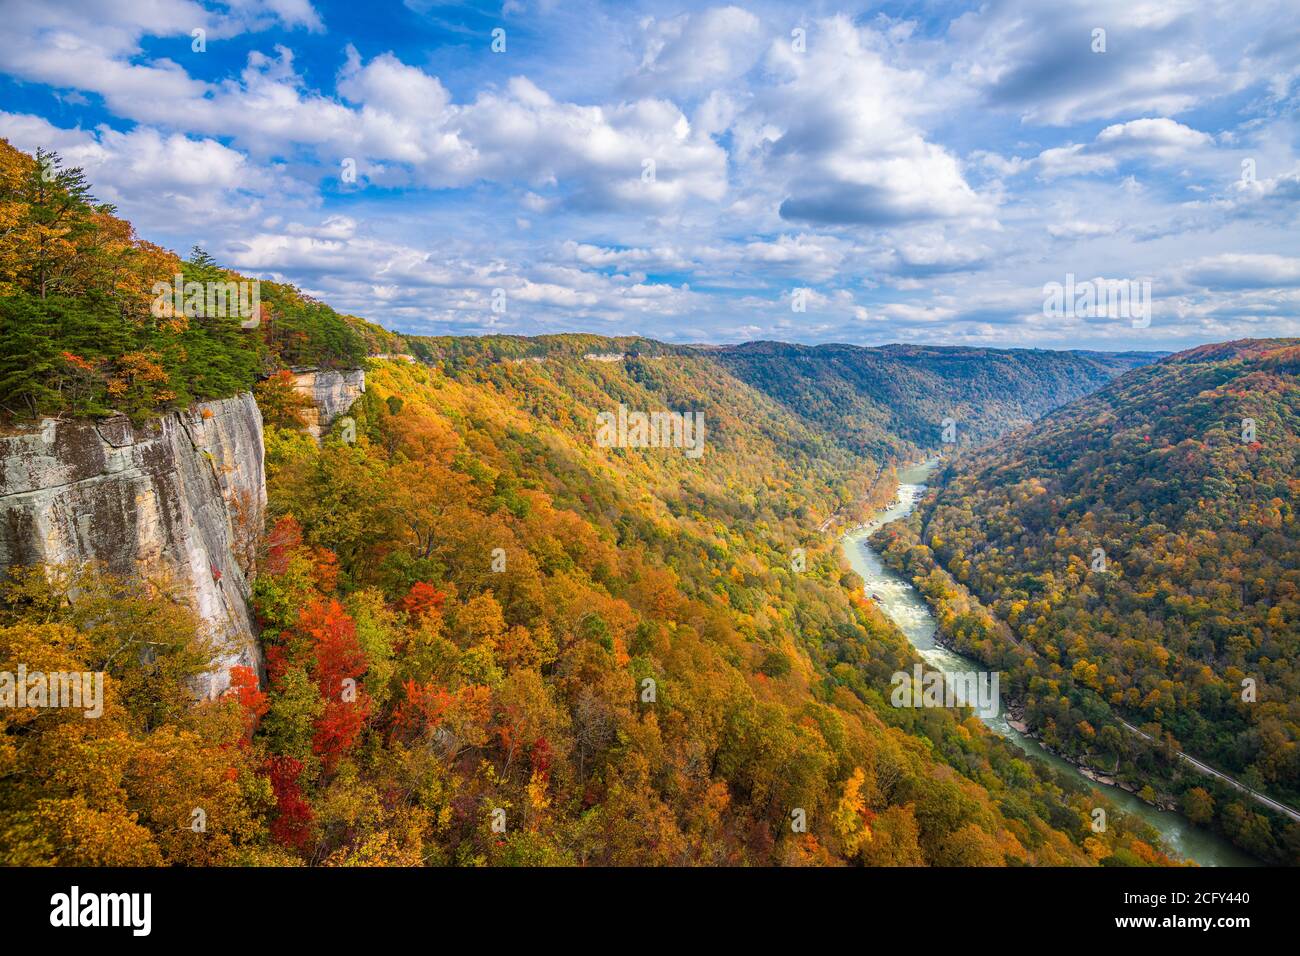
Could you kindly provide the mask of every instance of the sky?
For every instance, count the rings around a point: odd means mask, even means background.
[[[0,135],[29,153],[44,145],[87,172],[99,200],[114,203],[144,238],[186,254],[195,243],[245,275],[290,282],[337,308],[401,331],[428,334],[592,332],[683,342],[785,341],[1162,350],[1245,337],[1300,335],[1300,18],[1294,0],[1146,0],[707,4],[508,0],[492,4],[310,0],[0,0]],[[1148,315],[1119,304],[1053,310],[1046,288],[1116,280],[1152,302]]]

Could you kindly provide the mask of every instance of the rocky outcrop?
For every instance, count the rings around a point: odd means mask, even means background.
[[[262,418],[251,393],[203,404],[136,426],[122,416],[96,422],[47,419],[0,437],[0,568],[16,564],[79,564],[94,561],[123,576],[169,577],[211,627],[219,647],[215,673],[198,690],[208,696],[220,693],[229,683],[228,669],[237,664],[260,666],[260,654],[249,604],[256,544],[263,527],[266,502]]]
[[[363,369],[325,370],[310,368],[293,368],[294,388],[311,399],[313,408],[304,409],[305,429],[319,440],[333,421],[346,412],[365,391],[365,377]]]
[[[97,563],[124,577],[170,581],[209,625],[218,646],[213,673],[195,690],[212,697],[228,687],[230,667],[262,665],[250,600],[258,542],[264,529],[266,501],[262,415],[250,392],[228,399],[208,402],[134,426],[124,415],[96,421],[47,419],[0,435],[0,571],[12,565]],[[364,370],[294,369],[295,386],[310,398],[308,430],[317,438],[365,391]]]

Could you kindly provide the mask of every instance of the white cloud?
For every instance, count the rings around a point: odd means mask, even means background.
[[[1119,224],[1111,222],[1096,222],[1074,219],[1065,221],[1048,223],[1047,232],[1054,238],[1071,240],[1076,239],[1087,239],[1113,235],[1119,231]]]
[[[1108,126],[1098,134],[1093,148],[1103,152],[1141,152],[1164,159],[1175,158],[1190,150],[1213,144],[1213,137],[1168,118],[1145,118]]]
[[[753,67],[762,50],[764,39],[760,21],[755,15],[737,6],[726,6],[685,14],[665,20],[650,17],[641,22],[645,48],[640,65],[630,81],[632,88],[643,91],[684,92],[709,89],[738,77]]]
[[[1219,54],[1225,38],[1240,36],[1244,27],[1237,4],[1191,0],[1056,0],[1049,13],[1031,0],[1007,0],[982,6],[956,19],[948,32],[956,47],[952,71],[965,83],[984,92],[988,104],[1015,111],[1025,123],[1057,125],[1136,114],[1178,114],[1205,100],[1233,93],[1255,79]],[[1105,30],[1105,52],[1095,52],[1094,29]]]
[[[1214,209],[1238,216],[1249,217],[1275,215],[1292,224],[1295,219],[1295,207],[1300,206],[1300,165],[1295,168],[1272,177],[1240,176],[1231,183],[1225,196],[1208,204]]]
[[[0,127],[20,147],[53,146],[87,170],[98,197],[117,203],[146,237],[184,248],[197,240],[243,270],[286,278],[341,308],[423,331],[638,330],[671,340],[758,337],[1006,344],[1177,346],[1208,337],[1296,332],[1295,214],[1300,193],[1295,114],[1297,35],[1284,2],[1065,0],[1047,14],[1026,0],[928,6],[924,23],[887,14],[814,20],[788,3],[680,11],[651,1],[644,21],[596,0],[509,12],[510,55],[476,59],[469,33],[439,44],[403,35],[387,53],[369,35],[304,42],[306,32],[338,27],[327,0],[224,4],[214,12],[188,0],[154,0],[133,4],[70,0],[57,12],[32,0],[9,0],[0,63],[17,94]],[[1034,282],[1065,275],[1157,275],[1158,321],[1140,336],[1120,324],[1045,323]],[[199,25],[217,42],[244,32],[245,63],[190,51],[189,30]],[[789,313],[792,287],[812,287],[809,317]],[[487,309],[491,288],[507,288],[512,306],[504,316]],[[1090,53],[1092,27],[1107,27],[1107,53]],[[790,45],[792,25],[808,28],[804,52]],[[340,162],[356,161],[357,182],[342,180]],[[1259,176],[1240,176],[1241,160],[1255,159]]]
[[[289,28],[302,27],[310,31],[317,32],[324,30],[324,23],[309,0],[224,0],[224,5],[241,20],[253,27],[264,28],[278,22]]]
[[[926,235],[921,234],[905,240],[889,251],[887,259],[889,271],[902,275],[913,276],[928,276],[972,270],[983,265],[992,253],[988,247],[968,237],[955,241],[940,233]]]
[[[1246,254],[1228,253],[1203,258],[1191,264],[1184,272],[1185,278],[1191,285],[1222,289],[1284,288],[1300,286],[1300,258],[1273,254]]]
[[[391,322],[426,319],[432,314],[461,323],[464,330],[525,329],[528,322],[551,323],[572,329],[576,323],[608,325],[656,316],[682,316],[699,307],[698,297],[684,287],[646,281],[643,274],[622,272],[610,275],[558,261],[525,263],[494,258],[435,255],[419,248],[356,233],[356,223],[343,217],[330,217],[318,224],[289,223],[277,231],[263,231],[229,242],[220,252],[237,268],[250,274],[280,278],[291,277],[338,308],[362,312]],[[615,257],[603,257],[597,247],[573,244],[561,250],[584,266],[627,265]],[[505,290],[507,307],[504,317],[492,311],[490,298],[494,289]],[[361,306],[376,299],[382,304],[382,317]]]
[[[59,129],[36,115],[0,113],[0,133],[17,147],[33,154],[39,146],[57,150],[66,166],[83,166],[96,199],[130,207],[137,226],[169,232],[185,217],[207,220],[245,221],[262,214],[261,196],[275,192],[284,197],[303,194],[302,187],[277,171],[252,165],[245,155],[211,139],[200,139],[140,126],[126,133],[102,126],[93,131]]]
[[[856,27],[844,16],[821,21],[809,38],[808,52],[796,52],[786,39],[774,42],[768,54],[769,68],[777,79],[776,86],[759,94],[737,123],[743,150],[753,153],[771,174],[785,176],[785,196],[779,207],[784,219],[835,225],[877,225],[941,219],[991,219],[993,206],[967,185],[957,161],[945,148],[927,140],[910,115],[923,97],[924,75],[888,66],[880,50],[884,41],[870,29]]]
[[[563,244],[563,255],[590,267],[598,269],[609,268],[623,269],[636,268],[671,269],[675,270],[688,268],[691,264],[679,251],[670,246],[650,248],[611,248],[585,243],[580,243],[570,240]]]
[[[1159,163],[1167,163],[1179,160],[1196,151],[1212,147],[1215,143],[1212,136],[1167,118],[1139,119],[1105,127],[1091,144],[1076,144],[1044,150],[1037,158],[1035,165],[1041,176],[1049,180],[1060,176],[1083,175],[1114,170],[1122,161],[1140,158]]]
[[[209,84],[192,78],[178,60],[207,55],[193,50],[191,32],[201,28],[209,42],[278,24],[321,29],[321,22],[310,4],[303,0],[233,0],[218,14],[191,0],[151,0],[145,3],[110,3],[82,0],[52,4],[39,0],[8,0],[4,7],[4,30],[0,32],[0,70],[24,80],[100,94],[117,115],[163,124],[178,119],[175,111],[196,108],[212,90]],[[141,39],[146,36],[165,38],[164,54],[142,63]]]
[[[878,309],[878,314],[888,319],[899,320],[910,323],[933,323],[951,321],[957,314],[954,309],[944,307],[909,303],[889,303]]]

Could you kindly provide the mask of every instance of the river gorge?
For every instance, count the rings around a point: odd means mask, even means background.
[[[873,597],[883,612],[901,629],[923,660],[933,668],[946,672],[971,672],[983,670],[980,664],[939,644],[936,640],[937,623],[925,601],[912,584],[886,566],[866,539],[882,526],[909,515],[924,494],[926,480],[937,463],[932,461],[900,470],[897,499],[867,523],[841,536],[841,546],[851,567],[863,580],[867,597]],[[1085,782],[1124,812],[1134,814],[1156,829],[1173,852],[1202,866],[1258,866],[1257,861],[1213,833],[1196,827],[1179,814],[1153,807],[1121,788],[1097,783],[1082,773],[1078,767],[1044,749],[1037,741],[1011,726],[1001,708],[993,715],[978,715],[991,730],[1007,739],[1032,758],[1044,762]]]

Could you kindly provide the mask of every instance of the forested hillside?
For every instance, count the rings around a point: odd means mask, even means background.
[[[957,445],[985,442],[1097,389],[1125,371],[1157,359],[1157,353],[1111,353],[903,346],[868,348],[845,345],[808,346],[760,341],[736,346],[677,346],[636,337],[608,338],[584,333],[546,336],[406,337],[407,348],[424,361],[443,363],[449,370],[501,362],[542,362],[591,356],[624,356],[639,365],[672,356],[692,356],[699,362],[721,366],[731,390],[747,385],[771,397],[790,414],[821,434],[828,449],[882,461],[907,461],[943,444],[944,419],[953,420]]]
[[[940,446],[945,418],[953,422],[956,445],[985,442],[1095,390],[1126,370],[1155,360],[1155,353],[1058,352],[899,345],[871,348],[843,345],[806,346],[786,343],[758,342],[707,350],[741,380],[773,396],[794,413],[815,422],[851,450],[877,456],[905,455],[914,458],[920,450]]]
[[[0,139],[0,415],[11,419],[53,414],[94,415],[125,412],[137,420],[202,399],[222,398],[250,388],[269,371],[293,365],[355,367],[368,351],[388,351],[398,338],[355,317],[345,316],[282,283],[260,282],[258,311],[244,323],[229,316],[204,315],[198,302],[157,308],[156,283],[227,283],[246,279],[217,265],[206,253],[196,248],[187,260],[136,236],[131,224],[115,216],[113,206],[96,202],[81,169],[64,167],[56,154],[26,155]]]
[[[242,281],[197,250],[186,262],[137,238],[108,208],[94,204],[80,173],[0,148],[0,283],[0,405],[15,424],[45,414],[98,416],[121,410],[138,419],[254,386],[264,420],[270,520],[256,558],[255,603],[266,673],[237,667],[223,699],[195,702],[192,681],[213,666],[210,630],[166,580],[114,578],[95,566],[10,568],[0,589],[0,671],[104,672],[103,716],[38,705],[0,708],[0,864],[578,864],[1157,865],[1169,862],[1144,824],[1112,809],[1106,831],[1092,832],[1096,794],[1026,759],[966,712],[889,705],[890,676],[915,661],[903,635],[876,610],[820,525],[835,512],[882,502],[894,492],[890,462],[828,432],[823,421],[737,379],[714,354],[631,339],[402,339],[284,287],[265,282],[258,324],[154,312],[147,294],[156,280]],[[278,370],[297,364],[344,366],[367,362],[366,394],[319,444],[300,427],[300,401]],[[596,416],[621,407],[702,415],[704,449],[608,447],[596,440]],[[405,351],[418,360],[366,360],[365,355]]]
[[[1300,859],[1300,826],[1192,770],[1172,756],[1180,749],[1293,806],[1300,806],[1300,669],[1300,529],[1296,515],[1300,442],[1300,344],[1294,339],[1230,343],[1194,349],[1141,369],[991,449],[961,457],[948,471],[944,487],[904,526],[885,529],[877,537],[896,565],[910,570],[943,613],[955,646],[1009,672],[1008,688],[1024,700],[1026,719],[1050,745],[1122,778],[1175,796],[1193,821],[1213,824],[1250,851],[1267,859]],[[1118,721],[1144,728],[1162,745],[1149,748]]]
[[[1,657],[98,665],[120,633],[141,627],[163,649],[151,664],[122,655],[110,660],[110,705],[100,722],[6,711],[5,740],[14,772],[5,782],[0,846],[5,862],[646,863],[1161,863],[1148,832],[1119,815],[1107,834],[1092,834],[1089,814],[1097,799],[1073,781],[1051,778],[970,719],[946,710],[899,710],[886,703],[890,674],[913,660],[904,639],[860,594],[829,541],[811,534],[808,516],[827,509],[825,466],[797,454],[805,428],[756,391],[716,395],[716,366],[683,358],[641,367],[578,361],[465,368],[452,374],[409,363],[380,362],[358,408],[355,444],[330,437],[320,447],[295,428],[269,426],[268,457],[274,518],[256,587],[270,680],[260,689],[250,672],[227,700],[186,708],[182,682],[204,659],[195,625],[145,586],[83,581],[102,603],[66,605],[67,579],[20,576],[6,595]],[[710,452],[694,462],[673,449],[600,449],[590,439],[594,412],[616,402],[705,409]],[[206,838],[185,829],[193,805],[209,807]],[[807,571],[791,570],[791,547],[807,546]],[[807,833],[792,830],[793,811],[805,811]]]

